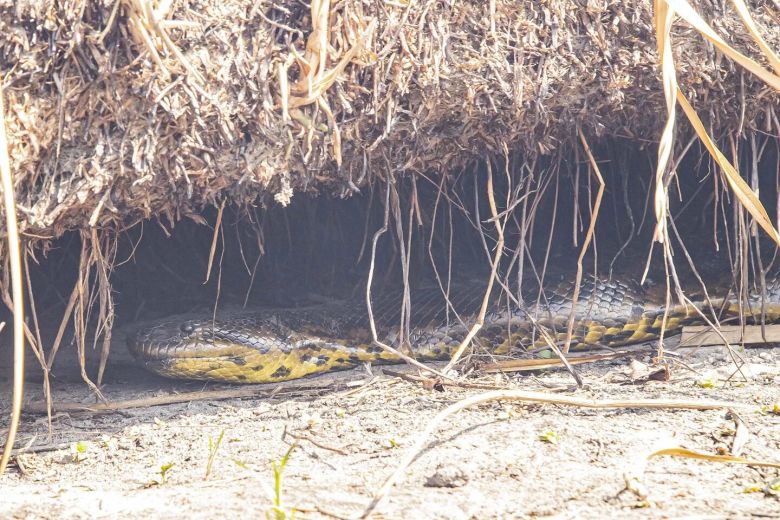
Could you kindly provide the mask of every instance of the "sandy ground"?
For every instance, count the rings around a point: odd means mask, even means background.
[[[358,516],[437,413],[460,399],[480,393],[480,389],[448,387],[442,392],[374,370],[374,379],[363,369],[309,380],[302,386],[262,387],[258,396],[123,409],[114,413],[55,412],[49,439],[46,415],[25,413],[18,443],[20,453],[0,481],[0,517],[5,518],[165,518],[274,517],[274,465],[296,444],[280,477],[282,511],[297,518],[345,518]],[[780,463],[780,415],[766,411],[780,403],[780,349],[752,349],[746,352],[753,380],[724,383],[716,381],[733,371],[733,364],[716,348],[684,356],[692,371],[675,364],[670,381],[632,381],[632,369],[627,359],[580,368],[587,386],[573,395],[594,398],[668,398],[684,400],[722,399],[749,405],[739,413],[741,428],[727,411],[645,410],[628,409],[598,410],[552,405],[491,402],[462,411],[443,423],[379,509],[378,518],[780,518],[777,469],[707,462],[665,456],[651,459],[643,473],[640,466],[653,447],[681,446],[712,454],[731,451],[736,443],[745,458]],[[118,346],[102,389],[110,402],[222,388],[214,385],[166,381],[136,368]],[[94,397],[73,371],[63,370],[54,383],[55,398],[61,402],[95,403]],[[544,391],[572,384],[567,372],[553,370],[534,375],[513,376],[508,381],[517,388]],[[642,475],[647,498],[626,490],[626,475]],[[27,386],[26,403],[42,400],[41,384],[33,379]],[[6,429],[9,391],[0,396],[1,428]],[[507,381],[489,376],[467,381],[493,384]]]

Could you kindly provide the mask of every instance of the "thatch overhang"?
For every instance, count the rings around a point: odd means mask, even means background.
[[[508,149],[531,156],[566,153],[580,128],[589,139],[632,139],[653,149],[665,119],[651,1],[525,1],[315,2],[314,8],[297,1],[160,2],[109,0],[84,2],[15,2],[0,8],[0,47],[10,146],[22,235],[32,239],[59,237],[65,230],[125,227],[141,219],[187,215],[224,200],[239,206],[273,199],[285,205],[296,192],[354,193],[373,180],[408,174],[449,172]],[[678,22],[673,33],[680,84],[717,138],[776,131],[777,95],[762,82],[721,55],[695,31]],[[732,46],[754,56],[757,49],[729,4],[700,2],[698,8]],[[780,48],[777,4],[754,2],[752,15],[770,46]]]

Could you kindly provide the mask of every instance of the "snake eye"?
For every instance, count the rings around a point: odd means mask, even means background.
[[[194,330],[194,325],[189,322],[185,322],[181,324],[180,328],[181,332],[186,333],[188,334],[193,332]]]

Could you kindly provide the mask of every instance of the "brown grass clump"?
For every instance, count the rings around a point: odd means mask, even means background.
[[[479,158],[501,153],[503,146],[532,155],[560,153],[578,142],[574,128],[581,127],[588,140],[618,136],[654,142],[663,124],[664,98],[660,81],[651,2],[518,2],[393,2],[380,4],[313,2],[309,10],[301,2],[154,2],[147,0],[70,3],[21,3],[1,9],[0,35],[8,110],[11,164],[15,173],[22,234],[32,239],[57,237],[66,229],[121,227],[151,216],[181,217],[224,197],[240,205],[268,196],[284,204],[299,190],[350,194],[373,179],[403,173],[452,171]],[[770,126],[776,99],[768,96],[763,82],[726,60],[681,23],[673,30],[679,83],[719,140],[728,132],[743,132]],[[720,12],[710,4],[702,7],[734,48],[750,55],[756,49],[735,11]],[[766,4],[751,13],[769,47],[780,47],[775,12]]]
[[[780,19],[769,3],[750,10],[737,0],[733,9],[699,1],[694,8],[708,19],[673,25],[669,7],[688,13],[687,2],[527,1],[398,1],[374,2],[314,0],[308,5],[293,0],[261,1],[108,0],[88,2],[0,4],[0,65],[21,244],[25,263],[45,243],[75,229],[82,239],[78,275],[53,346],[43,350],[34,310],[27,336],[44,370],[45,385],[67,323],[74,323],[79,356],[84,359],[88,323],[99,323],[92,347],[100,345],[105,364],[113,319],[110,274],[116,252],[115,234],[145,219],[176,220],[196,216],[205,205],[245,207],[259,201],[287,204],[296,192],[325,192],[348,197],[375,181],[387,183],[397,177],[454,172],[476,161],[521,154],[531,164],[544,155],[560,160],[572,151],[585,152],[600,187],[579,262],[590,244],[604,185],[589,146],[612,137],[652,144],[661,136],[655,191],[656,239],[669,244],[668,197],[675,174],[675,106],[680,103],[698,137],[726,173],[723,181],[766,233],[780,241],[775,226],[749,185],[716,147],[718,142],[733,142],[756,133],[778,136],[778,61],[771,49],[780,49]],[[493,285],[512,204],[499,208],[491,201],[492,222],[500,239],[489,287]],[[14,249],[0,249],[5,274]],[[95,383],[81,373],[98,395],[102,366]],[[8,282],[3,289],[6,304],[11,303]]]

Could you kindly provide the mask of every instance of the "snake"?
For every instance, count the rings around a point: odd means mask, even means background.
[[[497,358],[511,357],[548,348],[551,342],[560,347],[568,341],[572,351],[604,347],[611,348],[639,344],[680,333],[685,325],[719,322],[740,317],[745,321],[772,323],[780,321],[780,271],[767,274],[762,289],[745,290],[739,299],[726,283],[707,293],[700,289],[693,290],[686,301],[668,293],[666,283],[641,285],[634,280],[614,278],[605,280],[587,275],[578,285],[572,276],[560,276],[543,290],[514,291],[506,286],[498,286],[485,298],[487,284],[484,280],[450,285],[447,291],[440,285],[392,291],[382,295],[372,295],[370,310],[365,296],[299,306],[267,307],[176,315],[138,327],[127,336],[128,349],[144,368],[168,378],[236,383],[276,383],[372,363],[382,364],[403,362],[398,350],[420,361],[449,360],[479,320],[481,324],[473,338],[473,346]],[[567,332],[572,318],[571,338]]]

